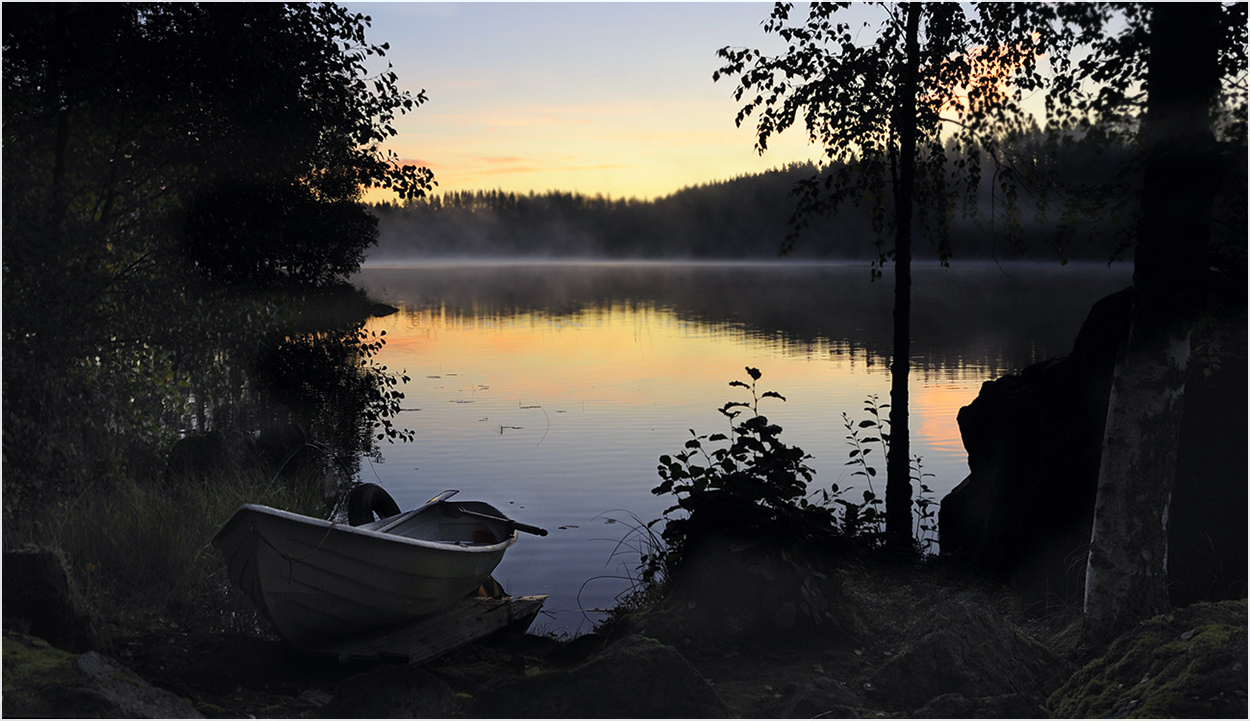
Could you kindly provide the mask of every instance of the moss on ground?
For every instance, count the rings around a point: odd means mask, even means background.
[[[6,631],[3,638],[3,715],[10,718],[53,715],[47,699],[73,685],[77,679],[75,664],[76,656],[51,646],[41,639]]]
[[[1054,717],[1116,717],[1147,718],[1168,717],[1245,718],[1247,711],[1247,606],[1245,600],[1195,604],[1149,620],[1117,639],[1104,656],[1091,661],[1048,699],[1048,709]]]

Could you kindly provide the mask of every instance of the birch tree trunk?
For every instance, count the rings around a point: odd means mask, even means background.
[[[890,442],[887,464],[887,480],[885,501],[887,546],[900,554],[913,551],[911,497],[909,415],[910,325],[911,286],[911,244],[917,134],[916,103],[919,59],[918,28],[923,6],[919,3],[910,3],[907,8],[905,35],[905,61],[899,99],[895,117],[900,136],[899,171],[895,193],[896,204],[895,275],[891,377]]]
[[[1100,645],[1131,625],[1167,608],[1167,521],[1176,461],[1191,325],[1205,293],[1205,256],[1213,199],[1223,175],[1210,126],[1209,111],[1221,84],[1217,53],[1220,37],[1220,5],[1212,3],[1157,4],[1152,11],[1146,119],[1142,130],[1146,156],[1139,230],[1134,269],[1135,298],[1129,336],[1118,360],[1110,396],[1087,569],[1084,606],[1086,640]]]

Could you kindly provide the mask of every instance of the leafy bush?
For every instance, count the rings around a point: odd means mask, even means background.
[[[693,431],[682,452],[661,456],[657,471],[663,481],[651,491],[658,495],[673,493],[678,502],[664,512],[665,527],[661,535],[668,548],[644,558],[644,580],[652,577],[662,568],[671,568],[698,540],[714,534],[767,535],[777,539],[830,535],[836,530],[836,519],[830,508],[809,502],[806,491],[814,472],[806,463],[812,457],[796,446],[789,446],[780,439],[781,429],[759,413],[759,404],[764,398],[786,399],[774,391],[759,392],[756,384],[762,374],[758,369],[747,367],[751,383],[735,380],[728,385],[746,389],[752,394],[749,402],[728,402],[718,410],[730,423],[730,434],[698,435]],[[674,518],[669,514],[685,510],[686,515]]]

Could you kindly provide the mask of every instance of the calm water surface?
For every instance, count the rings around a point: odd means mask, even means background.
[[[635,543],[619,543],[638,522],[658,518],[673,499],[651,495],[659,455],[679,452],[691,433],[725,432],[728,422],[716,410],[729,400],[750,400],[728,382],[747,378],[746,365],[761,369],[760,390],[777,390],[787,401],[765,400],[760,411],[783,428],[782,438],[814,456],[815,488],[864,486],[851,480],[842,413],[861,421],[866,396],[888,402],[892,279],[870,283],[867,264],[551,263],[478,262],[366,267],[354,281],[374,297],[400,308],[400,313],[370,321],[369,329],[387,332],[380,363],[410,375],[400,424],[415,431],[416,442],[383,446],[383,463],[366,463],[364,478],[381,484],[406,509],[445,489],[460,489],[460,499],[489,501],[518,520],[549,529],[546,539],[523,534],[495,574],[513,595],[550,594],[535,631],[585,632],[626,588],[639,559]],[[938,500],[968,474],[955,414],[975,397],[982,382],[1067,352],[1092,302],[1129,284],[1131,271],[1123,266],[966,263],[948,269],[920,266],[914,272],[911,427],[914,453],[919,454]]]

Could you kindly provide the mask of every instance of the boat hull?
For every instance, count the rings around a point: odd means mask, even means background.
[[[256,505],[241,506],[212,541],[225,556],[231,580],[247,594],[283,639],[299,648],[312,650],[354,634],[408,622],[442,612],[472,593],[487,580],[516,538],[516,532],[505,525],[449,516],[442,504],[434,503],[403,515],[406,519],[384,533],[385,521],[354,527]],[[459,503],[462,507],[502,517],[498,510],[482,503]]]

